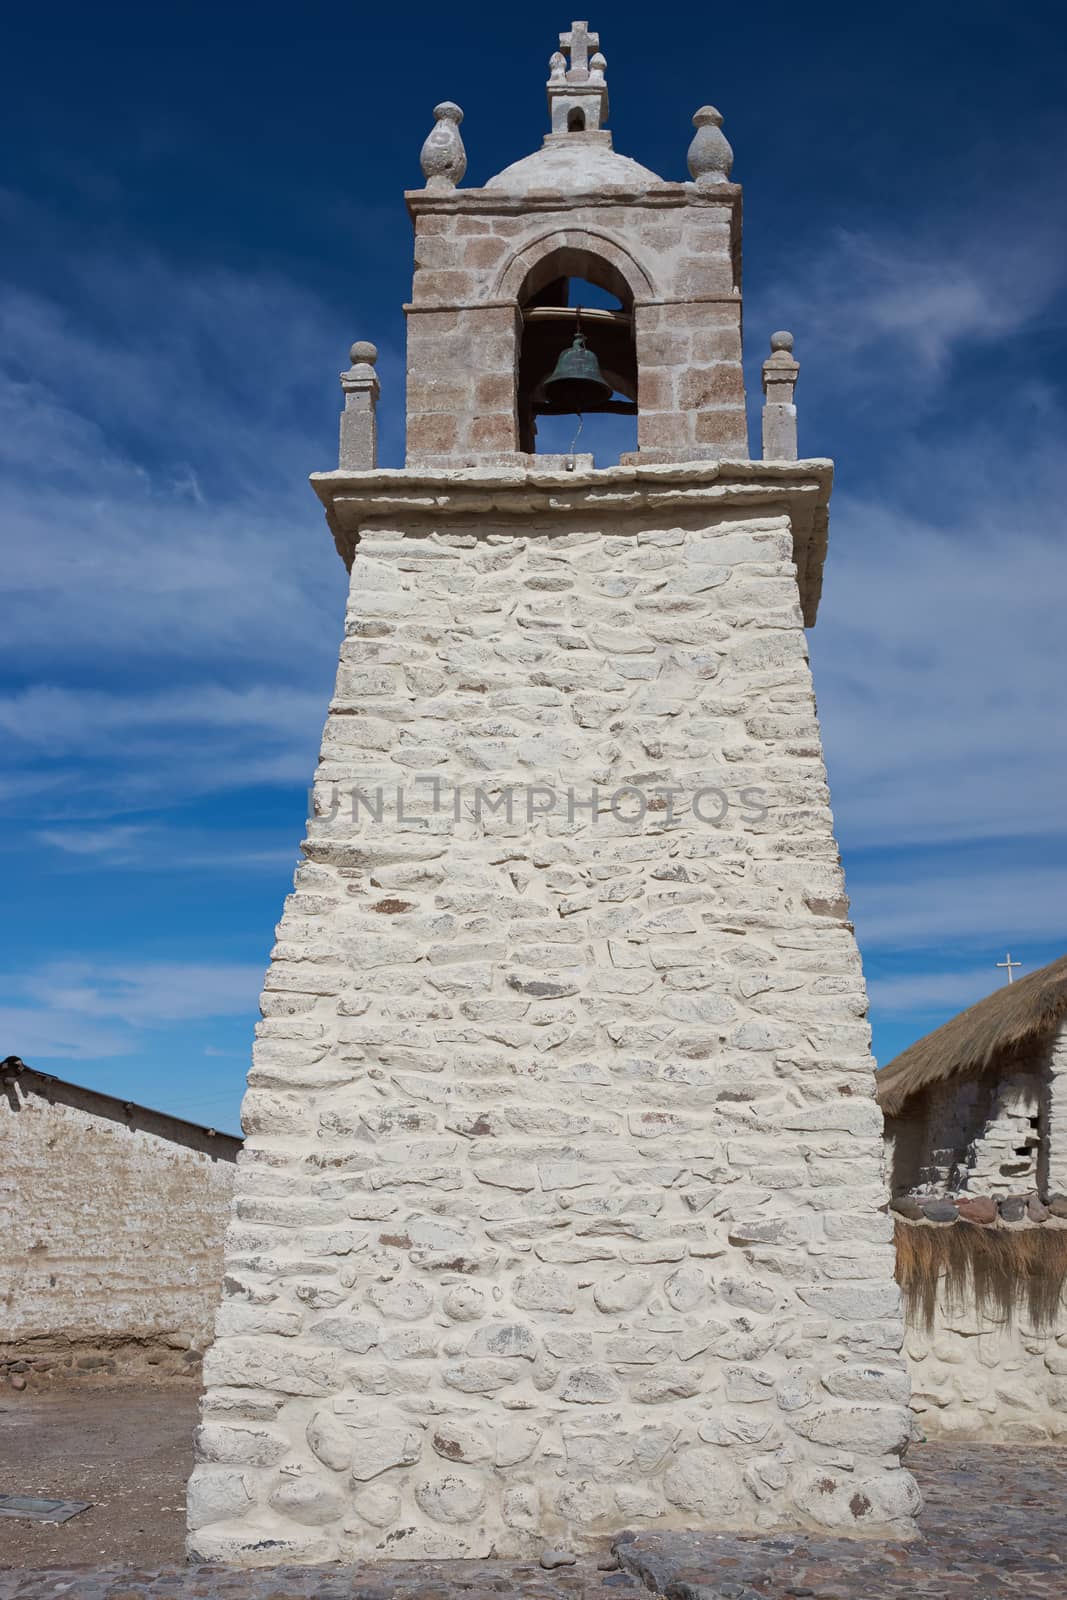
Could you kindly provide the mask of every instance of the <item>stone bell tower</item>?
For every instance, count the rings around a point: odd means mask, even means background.
[[[238,1563],[535,1553],[548,1541],[582,1549],[627,1525],[908,1534],[918,1496],[900,1460],[910,1424],[862,974],[838,861],[804,638],[819,601],[832,464],[797,458],[792,337],[776,333],[764,368],[763,459],[749,458],[741,362],[740,195],[716,110],[697,112],[687,182],[667,181],[612,149],[600,40],[576,21],[549,64],[550,131],[541,150],[468,189],[458,106],[442,102],[422,156],[426,187],[406,196],[415,227],[404,470],[376,468],[374,346],[357,344],[345,375],[340,469],[313,477],[352,586],[304,851],[265,981],[220,1309],[188,1502],[193,1555]],[[572,403],[555,378],[578,333],[595,359],[592,409],[637,413],[637,448],[614,466],[536,453],[538,421]],[[598,284],[618,305],[578,311],[572,279]]]

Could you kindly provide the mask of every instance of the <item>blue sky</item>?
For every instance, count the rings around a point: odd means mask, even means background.
[[[305,476],[335,462],[339,368],[354,337],[381,346],[383,460],[401,464],[403,305],[410,288],[411,238],[401,190],[419,185],[418,153],[437,99],[460,101],[472,184],[540,145],[547,59],[569,17],[554,6],[365,8],[347,3],[61,4],[8,9],[0,118],[0,581],[6,586],[0,692],[3,903],[0,1048],[46,1070],[219,1126],[235,1127],[261,976],[295,860],[341,629],[345,576]],[[669,178],[683,177],[692,111],[707,101],[721,108],[745,192],[745,285],[750,399],[771,328],[792,327],[800,363],[801,452],[837,458],[827,585],[812,653],[838,827],[871,994],[879,1060],[995,986],[1006,946],[1031,970],[1067,949],[1064,656],[1067,550],[1063,448],[1067,346],[1065,26],[1054,7],[998,6],[659,8],[619,5],[591,18],[608,59],[615,146]]]

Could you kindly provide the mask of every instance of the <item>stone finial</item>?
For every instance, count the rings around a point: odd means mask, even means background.
[[[798,455],[797,418],[794,398],[799,366],[793,355],[793,333],[784,330],[773,333],[770,340],[771,354],[763,363],[762,380],[765,399],[762,416],[763,458],[769,460],[796,460]]]
[[[723,119],[721,114],[714,106],[703,106],[693,116],[693,124],[697,131],[690,144],[687,157],[689,173],[700,187],[717,185],[728,181],[733,163],[733,150],[721,129]]]
[[[589,67],[590,83],[604,84],[607,64],[606,59],[603,54],[598,51],[590,58]]]
[[[555,51],[549,60],[550,76],[549,84],[561,84],[565,81],[567,64],[566,57],[562,51]]]
[[[378,349],[369,341],[357,341],[350,348],[351,367],[339,377],[344,394],[344,408],[341,415],[340,432],[339,468],[354,471],[373,471],[377,464],[377,438],[376,409],[380,391],[379,379],[374,369],[378,358]]]
[[[455,188],[465,174],[467,163],[466,154],[459,128],[463,115],[462,109],[454,103],[445,101],[434,107],[435,125],[423,144],[420,157],[421,169],[426,180],[426,189],[431,192],[449,192]]]

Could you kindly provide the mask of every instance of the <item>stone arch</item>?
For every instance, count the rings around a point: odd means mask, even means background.
[[[561,276],[582,278],[618,295],[624,304],[632,305],[634,301],[651,299],[655,293],[651,276],[632,254],[608,234],[594,229],[555,229],[523,244],[507,261],[501,271],[493,298],[518,301],[536,291],[553,278]]]
[[[592,396],[586,391],[584,412],[624,412],[636,416],[639,378],[636,352],[635,303],[649,301],[653,292],[650,276],[631,254],[610,235],[593,229],[554,229],[518,248],[499,274],[497,298],[515,305],[515,414],[519,449],[525,453],[536,453],[537,417],[559,411],[558,402],[546,392],[547,381],[579,330],[584,335],[609,388]],[[617,297],[620,309],[589,308],[586,325],[580,324],[578,311],[568,305],[568,282],[573,279],[583,279]]]

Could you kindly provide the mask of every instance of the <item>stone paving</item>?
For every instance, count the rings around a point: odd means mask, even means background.
[[[599,1573],[594,1558],[587,1557],[577,1566],[554,1572],[543,1572],[537,1564],[468,1561],[364,1563],[357,1568],[276,1568],[256,1571],[199,1567],[157,1573],[114,1569],[75,1569],[0,1574],[1,1600],[119,1600],[259,1600],[491,1600],[615,1600],[621,1596],[643,1597],[647,1592],[639,1579],[625,1572]]]
[[[927,1445],[914,1447],[907,1458],[926,1496],[919,1542],[842,1544],[838,1539],[797,1536],[752,1540],[708,1534],[644,1534],[619,1547],[625,1567],[641,1576],[648,1587],[671,1600],[786,1600],[799,1596],[819,1600],[924,1600],[1067,1600],[1067,1548],[1063,1536],[1067,1497],[1067,1449],[980,1445]]]
[[[356,1568],[276,1568],[252,1572],[200,1567],[157,1570],[89,1566],[0,1572],[0,1600],[232,1600],[590,1600],[657,1593],[669,1600],[942,1600],[1067,1600],[1067,1548],[1061,1535],[1067,1503],[1067,1449],[1055,1447],[923,1445],[908,1455],[926,1494],[922,1539],[912,1543],[867,1543],[798,1536],[752,1540],[706,1534],[623,1534],[616,1544],[623,1570],[599,1570],[597,1557],[584,1557],[574,1566],[547,1573],[534,1563],[476,1561],[362,1564]]]

